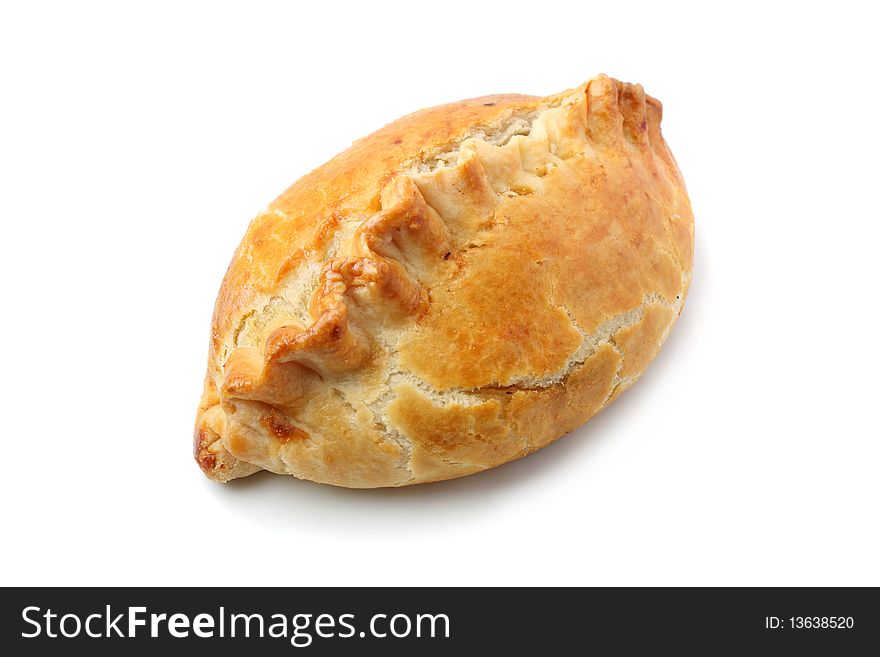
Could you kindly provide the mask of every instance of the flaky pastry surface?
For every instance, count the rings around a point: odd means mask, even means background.
[[[584,423],[636,380],[656,354],[682,308],[693,266],[693,218],[683,180],[660,132],[661,106],[638,86],[600,76],[572,90],[545,98],[516,95],[489,96],[422,110],[373,133],[293,185],[253,220],[223,280],[213,316],[207,373],[195,428],[195,457],[207,477],[223,482],[262,470],[347,487],[398,486],[454,478],[487,469],[535,451]]]

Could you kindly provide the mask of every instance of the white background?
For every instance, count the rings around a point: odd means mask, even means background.
[[[313,584],[577,584],[880,585],[878,378],[878,47],[870,3],[735,3],[725,10],[708,3],[471,2],[379,3],[204,3],[23,3],[0,10],[0,225],[2,446],[0,584]],[[191,458],[191,432],[203,377],[212,303],[227,263],[250,218],[293,181],[373,129],[420,107],[496,92],[547,94],[576,85],[600,72],[638,83],[665,103],[664,131],[687,180],[697,220],[696,263],[690,298],[662,353],[640,382],[585,427],[528,459],[467,479],[403,490],[348,491],[266,474],[225,486],[206,481]]]

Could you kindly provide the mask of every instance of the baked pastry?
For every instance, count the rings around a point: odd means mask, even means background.
[[[252,222],[223,280],[214,311],[207,372],[195,430],[195,458],[208,477],[224,482],[262,469],[347,488],[398,486],[460,477],[527,455],[581,425],[633,383],[655,355],[681,310],[692,271],[693,219],[683,180],[660,132],[661,104],[634,85],[599,76],[576,88],[545,98],[517,95],[488,96],[419,111],[380,129],[295,183]]]

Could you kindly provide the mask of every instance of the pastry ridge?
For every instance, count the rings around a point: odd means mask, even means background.
[[[683,179],[659,129],[663,107],[640,87],[601,75],[574,89],[547,98],[513,95],[483,97],[417,112],[382,128],[296,183],[253,221],[225,276],[215,308],[205,386],[196,421],[194,452],[201,469],[212,479],[226,481],[264,469],[326,483],[355,487],[397,486],[462,476],[523,456],[579,426],[637,380],[664,340],[681,310],[690,281],[693,252],[693,219]]]

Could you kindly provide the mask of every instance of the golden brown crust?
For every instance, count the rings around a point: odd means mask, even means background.
[[[682,178],[660,132],[661,105],[634,86],[602,76],[553,97],[490,96],[416,112],[385,127],[298,181],[253,221],[228,270],[215,307],[205,388],[196,423],[195,457],[209,478],[224,481],[263,469],[326,483],[354,487],[397,486],[451,478],[489,468],[534,451],[585,422],[639,377],[658,350],[681,309],[691,275],[694,222]]]

